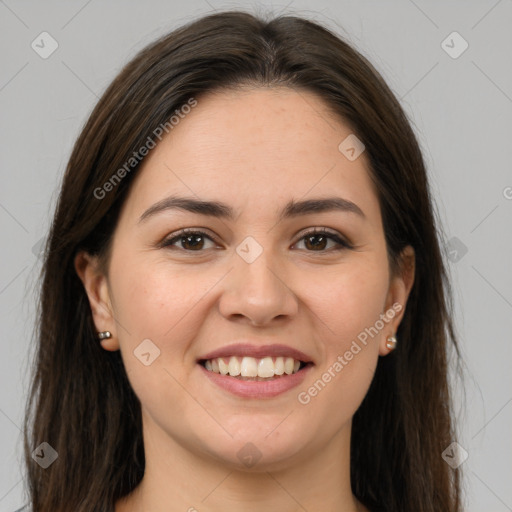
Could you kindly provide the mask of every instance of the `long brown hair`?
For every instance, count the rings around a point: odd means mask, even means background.
[[[242,11],[224,11],[195,20],[146,47],[124,67],[100,99],[77,140],[68,163],[45,250],[36,330],[37,350],[25,416],[24,455],[28,479],[29,502],[35,512],[70,512],[112,511],[117,500],[132,491],[142,479],[145,466],[140,403],[131,389],[119,351],[107,353],[98,343],[85,290],[74,269],[74,257],[81,249],[100,256],[108,271],[109,249],[119,213],[139,165],[125,166],[152,134],[188,101],[214,89],[247,86],[283,86],[318,94],[363,141],[371,166],[370,175],[378,191],[390,264],[398,269],[400,251],[408,244],[416,251],[415,280],[397,336],[400,344],[388,357],[380,357],[372,384],[353,420],[351,447],[351,478],[353,493],[370,508],[381,507],[390,512],[459,512],[461,508],[461,471],[448,465],[440,455],[457,436],[448,378],[450,349],[455,347],[457,362],[461,358],[452,321],[450,284],[440,248],[440,233],[419,144],[405,114],[392,92],[372,65],[348,43],[318,23],[295,16],[279,16],[269,21]],[[44,441],[58,452],[58,459],[45,470],[33,461],[31,453]],[[98,190],[124,165],[126,173],[101,198]]]

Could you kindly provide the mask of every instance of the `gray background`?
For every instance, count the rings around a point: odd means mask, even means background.
[[[57,196],[57,190],[74,141],[98,98],[126,61],[156,37],[200,15],[227,8],[245,8],[257,13],[278,12],[303,15],[327,25],[356,46],[381,72],[406,109],[422,145],[443,230],[444,245],[455,288],[456,321],[468,369],[464,386],[454,387],[462,431],[456,440],[469,454],[464,465],[467,512],[512,512],[512,381],[511,362],[512,274],[510,267],[512,212],[512,144],[510,140],[512,113],[512,0],[431,2],[416,0],[375,1],[319,0],[314,4],[300,0],[281,4],[212,0],[125,2],[91,0],[48,2],[0,0],[1,65],[0,70],[0,171],[1,175],[0,204],[1,245],[0,288],[2,356],[0,360],[0,511],[13,511],[24,502],[21,460],[21,422],[29,381],[28,364],[34,315],[33,292],[41,261],[36,254],[47,231]],[[59,43],[56,51],[44,60],[30,45],[45,30]],[[455,30],[470,44],[466,51],[454,59],[445,50],[459,53],[462,41],[447,37]],[[465,390],[468,409],[463,412]]]

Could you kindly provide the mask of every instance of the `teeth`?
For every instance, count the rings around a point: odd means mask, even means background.
[[[254,377],[258,376],[258,365],[256,359],[249,357],[244,357],[241,364],[240,371],[241,375],[247,377]]]
[[[232,356],[229,361],[229,365],[228,370],[229,368],[229,374],[232,376],[236,376],[240,375],[241,371],[240,364],[237,358],[233,356]]]
[[[224,375],[229,375],[234,377],[265,378],[271,378],[275,376],[280,376],[284,374],[290,375],[299,371],[301,362],[290,357],[279,357],[273,358],[268,356],[258,359],[246,356],[242,358],[231,356],[227,361],[222,358],[217,358],[205,361],[205,368],[210,371]]]
[[[270,377],[274,377],[275,372],[274,365],[273,361],[271,357],[266,357],[259,360],[257,371],[258,376],[263,378]]]
[[[218,362],[219,370],[222,375],[227,375],[229,372],[229,365],[225,363],[225,362],[222,358],[218,358]]]
[[[277,357],[274,366],[274,374],[277,375],[283,375],[284,371],[284,358],[282,357]]]

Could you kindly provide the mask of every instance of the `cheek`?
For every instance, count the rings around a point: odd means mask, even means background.
[[[388,290],[388,284],[387,262],[380,264],[378,258],[368,258],[338,266],[332,272],[319,273],[315,281],[316,285],[304,296],[308,297],[310,307],[316,313],[324,325],[321,331],[329,341],[326,344],[330,351],[335,350],[341,350],[345,347],[350,346],[351,341],[371,327],[378,321],[383,310]]]
[[[167,262],[151,261],[142,257],[134,258],[130,259],[126,258],[121,264],[116,266],[112,265],[112,286],[115,292],[116,315],[133,339],[153,337],[158,341],[172,336],[172,332],[180,329],[182,324],[181,320],[193,311],[195,306],[208,289],[208,281],[197,272],[181,271]]]
[[[186,398],[176,380],[181,381],[186,367],[184,363],[190,343],[196,336],[195,332],[201,325],[197,315],[204,314],[199,301],[213,285],[213,280],[192,271],[181,272],[167,262],[153,261],[142,256],[127,256],[118,260],[112,260],[111,282],[114,293],[115,312],[122,357],[127,374],[135,393],[148,409],[161,406],[160,400],[163,388],[173,399],[173,406],[178,410],[186,405]],[[149,365],[145,364],[142,355],[149,352]]]
[[[378,360],[379,342],[382,336],[386,334],[385,324],[381,320],[388,288],[387,262],[381,265],[376,258],[374,264],[368,261],[339,268],[316,282],[324,285],[316,288],[316,295],[310,295],[310,305],[320,320],[317,324],[317,345],[323,355],[315,376],[299,391],[303,393],[298,397],[298,401],[305,406],[313,417],[319,415],[328,408],[332,417],[337,419],[332,426],[342,424],[354,414],[366,394],[372,380]]]

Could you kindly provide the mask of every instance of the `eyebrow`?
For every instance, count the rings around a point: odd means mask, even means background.
[[[186,197],[170,196],[159,201],[150,207],[143,213],[139,219],[139,223],[161,212],[175,209],[182,210],[197,214],[209,216],[222,219],[231,220],[235,220],[235,212],[231,206],[221,202],[200,200],[190,197]],[[362,218],[366,218],[362,210],[354,203],[346,199],[338,197],[330,197],[326,198],[312,199],[300,201],[290,200],[281,211],[279,217],[279,221],[286,219],[309,214],[326,212],[331,211],[338,211],[352,213],[356,214]]]

